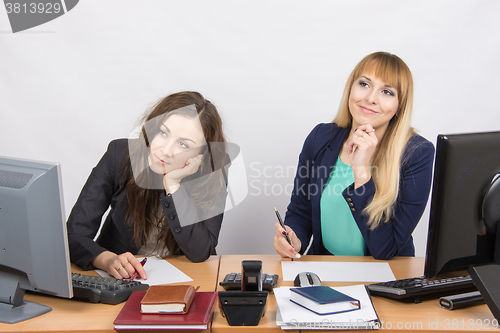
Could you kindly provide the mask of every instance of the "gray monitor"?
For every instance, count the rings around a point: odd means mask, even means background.
[[[71,298],[73,294],[65,217],[63,203],[60,168],[59,164],[0,157],[0,323],[16,323],[49,312],[51,307],[24,300],[25,291],[33,291],[50,295]]]

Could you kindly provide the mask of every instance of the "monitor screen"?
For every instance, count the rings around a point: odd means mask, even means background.
[[[500,132],[490,132],[447,135],[438,135],[437,143],[427,248],[424,274],[426,278],[432,278],[447,273],[465,270],[471,265],[489,263],[494,262],[495,241],[496,237],[495,230],[485,228],[483,221],[483,201],[490,186],[495,179],[495,175],[500,173]]]
[[[0,322],[13,323],[28,319],[50,311],[50,307],[24,300],[25,290],[68,298],[73,296],[66,225],[63,203],[60,168],[58,164],[0,157]]]

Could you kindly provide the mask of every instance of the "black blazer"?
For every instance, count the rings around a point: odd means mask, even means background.
[[[71,261],[85,269],[96,269],[90,263],[91,259],[106,250],[119,254],[126,252],[136,254],[139,250],[133,240],[133,227],[125,222],[128,205],[125,188],[126,177],[123,172],[127,162],[128,150],[128,139],[119,139],[113,141],[109,144],[108,149],[99,162],[93,169],[72,210],[67,223],[69,245]],[[186,191],[185,187],[181,185],[179,189],[169,197],[163,193],[159,198],[163,210],[174,237],[182,252],[189,259],[194,262],[202,262],[215,252],[223,217],[222,213],[197,223],[188,223],[182,217],[182,226],[178,216],[195,215],[190,217],[196,219],[197,208]],[[101,225],[102,217],[110,207],[99,235],[94,243],[94,239]],[[224,187],[219,196],[225,201],[227,193]]]

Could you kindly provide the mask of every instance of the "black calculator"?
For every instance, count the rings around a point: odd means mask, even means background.
[[[231,273],[226,275],[223,281],[219,283],[225,290],[241,290],[241,273]],[[279,277],[277,274],[268,274],[262,273],[262,287],[263,291],[267,291],[271,292],[277,285]]]

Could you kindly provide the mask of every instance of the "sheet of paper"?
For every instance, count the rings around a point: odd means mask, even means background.
[[[299,261],[282,261],[283,281],[293,281],[298,273],[303,272],[313,272],[318,275],[321,281],[346,282],[382,282],[394,280],[396,279],[388,263],[364,262],[321,262]]]
[[[274,289],[277,305],[277,319],[276,324],[284,329],[356,329],[379,328],[378,318],[364,285],[356,285],[345,287],[336,287],[334,289],[359,300],[361,305],[359,310],[329,315],[318,315],[290,301],[290,287],[283,287]]]
[[[185,274],[167,261],[163,259],[161,259],[154,257],[147,257],[147,261],[144,267],[148,278],[145,281],[138,276],[135,280],[150,285],[168,284],[173,283],[186,282],[193,281],[190,277]],[[95,270],[98,274],[104,277],[111,277],[108,273],[102,270]],[[136,258],[140,261],[144,258]]]

